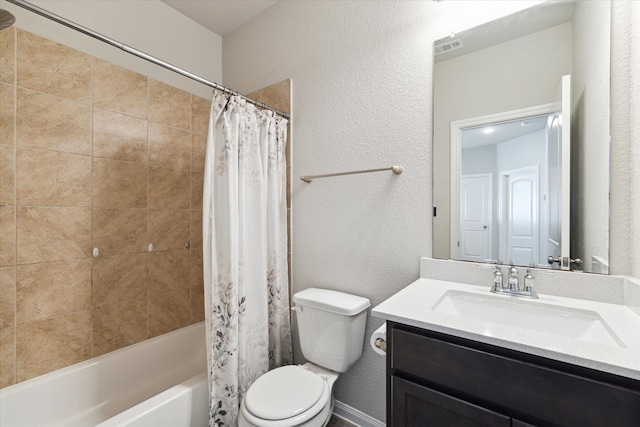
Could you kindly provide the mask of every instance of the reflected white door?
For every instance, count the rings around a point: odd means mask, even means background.
[[[474,261],[486,260],[491,258],[491,202],[492,174],[477,174],[475,175],[462,175],[460,181],[460,240],[459,245],[460,259]]]
[[[560,161],[561,165],[562,193],[560,198],[562,203],[561,210],[562,235],[561,242],[561,256],[564,261],[562,265],[563,270],[571,267],[569,262],[570,258],[570,173],[570,164],[571,142],[570,126],[571,122],[571,75],[566,75],[562,77],[561,89],[562,91],[562,100],[561,115],[560,119],[561,149],[562,156]]]
[[[547,207],[548,205],[548,235],[546,243],[546,255],[555,259],[561,257],[561,253],[562,231],[563,227],[562,220],[562,185],[549,185]],[[548,182],[553,183],[562,183],[562,152],[560,119],[561,115],[559,113],[551,116],[550,123],[548,131],[547,160],[548,173],[549,177]],[[546,264],[547,260],[543,260],[542,264]]]
[[[500,174],[500,216],[499,220],[500,226],[500,259],[508,263],[512,263],[516,265],[529,265],[538,261],[539,257],[539,225],[538,221],[539,215],[538,205],[539,195],[539,177],[538,166],[502,172]]]
[[[549,197],[549,220],[548,239],[546,243],[546,257],[561,258],[561,264],[552,264],[565,269],[570,269],[570,203],[570,176],[571,172],[570,165],[571,141],[570,125],[571,121],[571,75],[564,75],[559,88],[559,97],[561,101],[561,111],[553,116],[548,130],[549,134],[547,157],[547,164],[550,183],[560,183],[560,185],[550,186],[548,191]]]

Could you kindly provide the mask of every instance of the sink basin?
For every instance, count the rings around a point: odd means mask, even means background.
[[[571,339],[591,342],[621,348],[625,346],[603,319],[594,311],[563,307],[527,300],[522,300],[515,297],[486,295],[454,290],[449,290],[433,305],[432,311],[464,317],[475,320],[486,322],[486,334],[491,335],[492,325],[502,325],[534,331],[538,331]]]

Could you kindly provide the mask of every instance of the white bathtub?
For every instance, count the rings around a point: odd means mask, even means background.
[[[206,368],[205,331],[203,322],[181,329],[0,390],[0,427],[34,427],[38,426],[57,427],[85,427],[98,425],[102,427],[128,426],[133,427],[206,427],[208,423],[208,393]]]

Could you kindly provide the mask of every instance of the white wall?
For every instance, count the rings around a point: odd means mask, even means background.
[[[629,0],[616,0],[614,4],[612,16],[612,34],[611,131],[612,135],[611,148],[610,192],[611,202],[610,265],[612,274],[626,274],[640,277],[640,143],[640,82],[638,78],[640,71],[640,2]]]
[[[546,174],[545,165],[546,141],[546,128],[532,133],[497,144],[497,166],[499,172],[510,170],[523,168],[535,165],[540,168],[540,174]]]
[[[292,78],[293,216],[293,292],[312,286],[322,286],[368,297],[375,305],[399,290],[419,276],[419,256],[431,254],[431,158],[432,42],[454,31],[458,31],[531,5],[527,2],[340,1],[281,1],[223,40],[223,68],[226,85],[247,93],[287,78]],[[337,381],[336,399],[380,420],[385,418],[385,361],[366,346],[362,358]],[[308,184],[299,181],[298,176],[394,165],[401,164],[406,171],[396,177],[390,172],[318,180]],[[382,323],[379,319],[368,318],[368,335]]]
[[[221,37],[196,23],[158,0],[29,0],[33,4],[108,37],[214,82],[222,82],[222,41]],[[0,0],[0,7],[10,11],[16,18],[17,27],[108,61],[203,97],[210,98],[213,90],[201,84],[164,69],[49,20],[5,1]]]

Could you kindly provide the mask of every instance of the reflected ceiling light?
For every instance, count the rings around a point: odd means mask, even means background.
[[[485,127],[487,128],[483,128],[482,132],[487,135],[492,133],[496,130],[492,127]]]
[[[527,121],[524,121],[520,123],[520,126],[523,127],[527,127],[531,125],[531,123]]]

